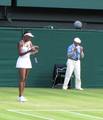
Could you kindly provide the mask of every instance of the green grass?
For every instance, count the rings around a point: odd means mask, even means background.
[[[19,88],[5,88],[1,87],[0,90],[0,120],[103,120],[103,89],[85,89],[84,91],[80,91],[73,89],[67,90],[67,91],[59,89],[45,88],[27,88],[25,89],[25,93],[26,97],[28,100],[27,102],[21,103],[17,101],[18,89]]]

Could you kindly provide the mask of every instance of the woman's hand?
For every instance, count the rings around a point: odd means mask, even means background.
[[[35,50],[36,50],[34,46],[31,47],[31,52],[35,52]]]
[[[31,50],[31,54],[39,53],[38,52],[39,46],[32,46]]]

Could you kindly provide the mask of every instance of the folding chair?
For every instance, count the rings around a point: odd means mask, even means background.
[[[63,84],[64,78],[65,78],[66,66],[65,64],[55,64],[54,67],[53,78],[54,82],[53,80],[53,86],[51,87],[54,87],[58,84]]]

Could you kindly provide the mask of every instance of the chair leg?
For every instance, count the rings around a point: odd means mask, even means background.
[[[56,74],[53,84],[52,88],[56,87],[55,86],[58,75],[59,74]]]

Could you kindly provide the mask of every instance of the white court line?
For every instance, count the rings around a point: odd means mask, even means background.
[[[39,111],[37,112],[42,111],[55,112],[67,112],[71,114],[79,116],[84,118],[85,117],[89,118],[92,119],[90,118],[97,120],[103,120],[103,118],[101,117],[96,116],[92,115],[85,114],[83,113],[78,113],[84,111],[89,111],[87,112],[92,111],[102,112],[103,110],[103,109],[97,109],[99,110],[93,109],[86,109],[82,110],[84,109],[78,110],[69,110],[63,109],[65,110],[61,109],[56,109],[52,110],[48,109],[44,110],[25,110],[11,109],[6,110],[12,112],[13,112],[21,114],[30,116],[40,118],[46,120],[55,120],[53,119],[44,117],[36,115],[32,114],[34,115],[30,114],[24,112],[29,111],[27,112],[32,111]]]
[[[54,119],[46,117],[39,115],[31,114],[23,112],[21,112],[17,110],[9,110],[7,111],[12,112],[20,114],[29,116],[42,119],[45,120],[54,120]]]
[[[40,112],[39,111],[43,112],[47,111],[52,112],[54,111],[55,113],[55,111],[60,112],[68,112],[66,111],[75,112],[83,112],[81,111],[88,112],[103,112],[103,109],[61,109],[57,108],[59,109],[43,109],[39,110],[41,109],[29,110],[21,109],[23,110],[17,109],[7,109],[7,111],[24,111],[29,112],[36,111]]]
[[[91,115],[81,113],[77,112],[68,111],[68,113],[69,113],[79,116],[89,118],[91,118],[95,120],[103,120],[103,118],[101,117],[99,117]]]

